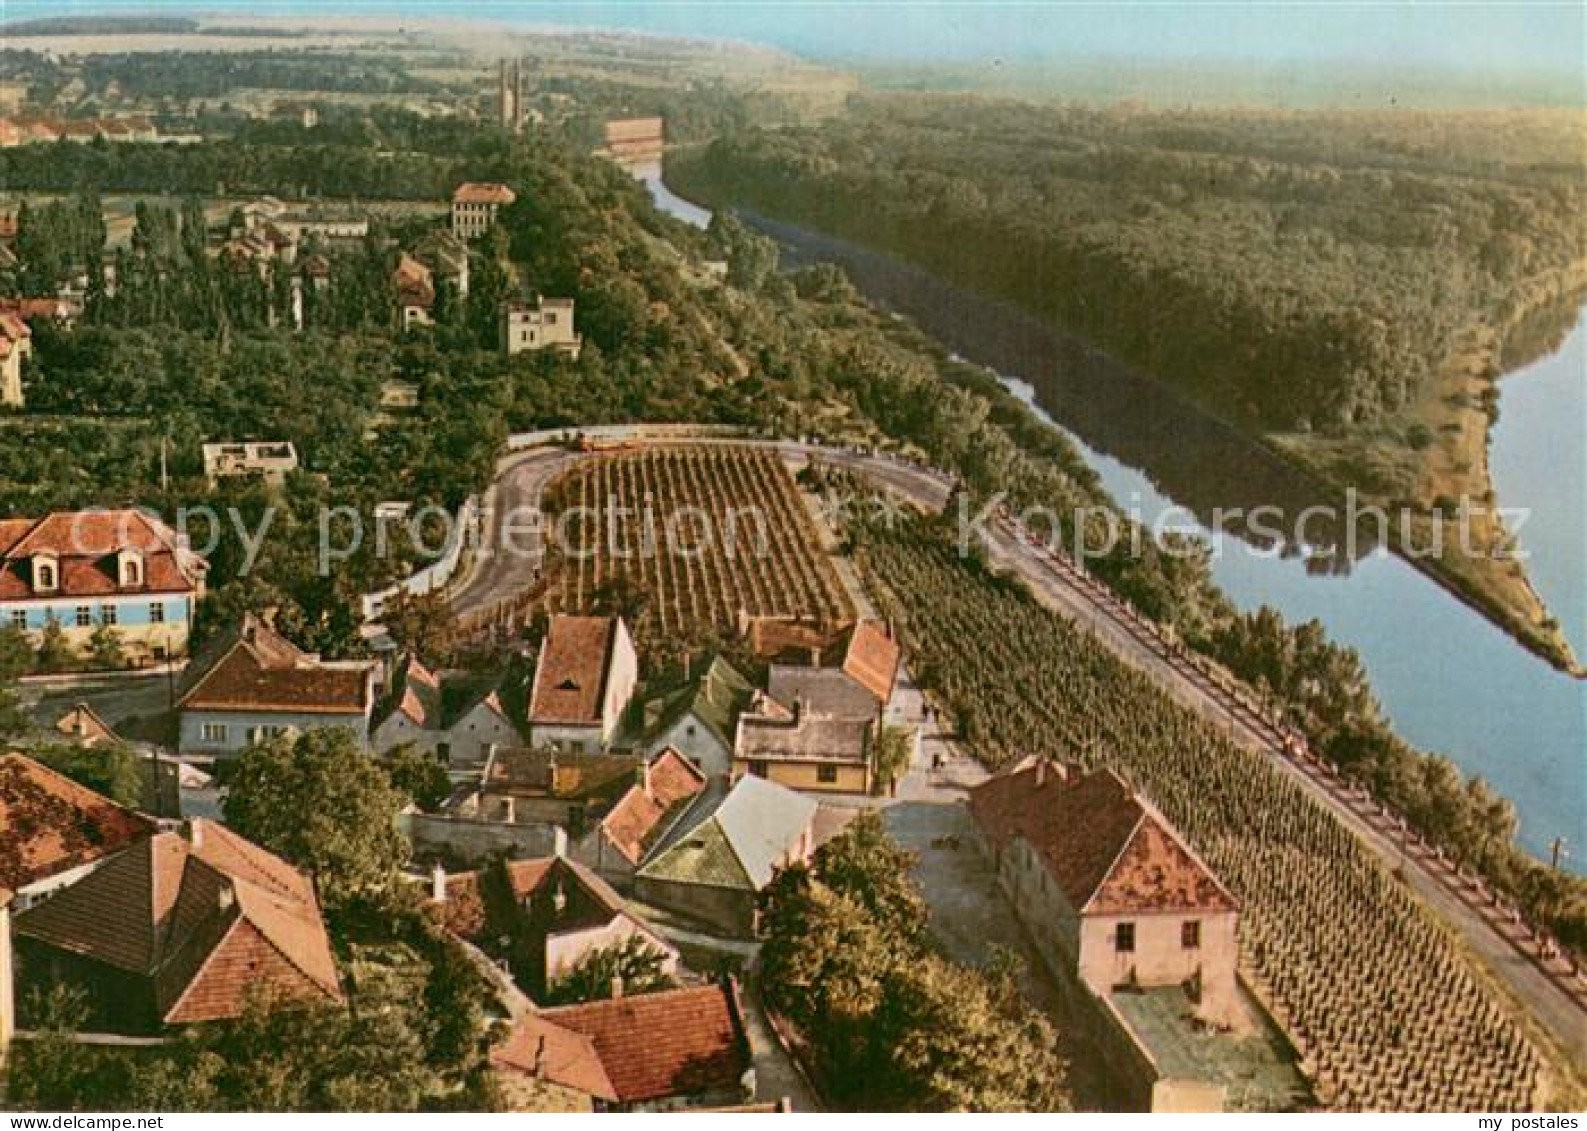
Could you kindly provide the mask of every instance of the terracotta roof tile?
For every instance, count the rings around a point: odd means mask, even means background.
[[[630,863],[637,865],[667,825],[669,815],[676,815],[681,807],[705,788],[706,776],[674,748],[668,747],[648,763],[647,785],[632,786],[602,821],[602,828],[607,838]]]
[[[249,613],[239,625],[211,640],[189,666],[179,704],[183,710],[270,710],[349,715],[367,712],[373,699],[369,666],[328,665],[295,647],[261,619]]]
[[[16,918],[16,933],[44,944],[87,957],[152,983],[161,1018],[169,1024],[237,1016],[255,993],[274,993],[295,999],[340,997],[337,971],[311,884],[283,861],[210,820],[190,822],[191,840],[175,832],[157,834],[121,852],[82,880]]]
[[[0,756],[0,886],[14,891],[118,851],[155,830],[153,822],[19,754]]]
[[[46,553],[57,555],[60,575],[58,588],[50,595],[65,598],[114,595],[122,592],[186,594],[195,591],[204,568],[201,559],[178,546],[174,533],[135,509],[54,513],[36,522],[9,519],[0,524],[0,600],[34,597],[32,555]],[[118,577],[116,555],[123,549],[138,550],[143,557],[143,583],[125,588]]]
[[[547,1010],[540,1014],[540,1020],[589,1038],[619,1102],[632,1104],[737,1089],[752,1062],[734,987],[713,985],[619,998]]]
[[[491,1051],[490,1060],[494,1067],[522,1073],[609,1102],[616,1102],[618,1097],[591,1039],[585,1035],[555,1024],[539,1016],[528,1016],[515,1025],[506,1040]]]
[[[465,182],[457,186],[453,195],[453,202],[460,203],[487,204],[492,203],[504,205],[513,203],[516,199],[516,193],[505,185],[498,183]]]
[[[1237,910],[1237,901],[1149,803],[1138,797],[1125,781],[1109,768],[1082,775],[1077,771],[1030,759],[970,790],[970,812],[985,835],[1000,847],[1019,836],[1035,849],[1072,907],[1084,914],[1103,914]]]
[[[901,650],[898,644],[888,633],[886,623],[875,620],[861,620],[850,631],[842,665],[842,670],[872,693],[880,701],[885,703],[891,698],[901,659]]]
[[[581,616],[554,616],[550,620],[535,674],[529,709],[530,724],[596,724],[600,722],[605,682],[620,622],[616,618]]]
[[[633,780],[640,764],[630,757],[615,755],[528,749],[498,750],[488,762],[481,781],[481,791],[488,794],[573,800],[614,799],[624,791],[624,783]]]
[[[120,743],[120,739],[109,725],[85,703],[78,703],[55,722],[55,731],[85,746]]]

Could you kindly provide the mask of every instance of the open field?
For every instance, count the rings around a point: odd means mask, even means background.
[[[573,612],[636,599],[642,610],[636,618],[640,637],[696,639],[732,630],[741,611],[752,616],[809,616],[831,626],[851,617],[853,610],[823,545],[825,540],[787,468],[775,453],[765,449],[725,446],[700,449],[656,448],[587,460],[549,486],[547,501],[548,528],[565,530],[565,545],[549,552],[541,604],[546,612]]]

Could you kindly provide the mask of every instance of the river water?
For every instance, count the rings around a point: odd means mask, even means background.
[[[1214,543],[1214,579],[1241,609],[1272,605],[1293,623],[1317,618],[1335,641],[1359,651],[1383,707],[1401,735],[1422,749],[1444,753],[1468,773],[1480,774],[1517,806],[1523,846],[1546,856],[1555,837],[1566,839],[1568,867],[1587,872],[1587,684],[1556,671],[1400,558],[1378,548],[1306,558],[1212,529],[1214,511],[1280,500],[1287,510],[1327,499],[1324,492],[1162,386],[1069,339],[1009,305],[957,288],[911,265],[805,229],[755,218],[754,223],[782,242],[789,263],[837,262],[870,300],[905,315],[961,357],[997,372],[1007,386],[1071,438],[1116,502],[1149,524],[1171,515],[1176,529],[1194,530]],[[1581,318],[1558,350],[1504,378],[1491,458],[1499,504],[1533,511],[1520,536],[1532,578],[1581,657],[1587,654],[1587,322]],[[701,227],[711,214],[670,192],[657,175],[645,179],[659,208]]]

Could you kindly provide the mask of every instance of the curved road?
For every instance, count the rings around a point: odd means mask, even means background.
[[[994,563],[1023,577],[1042,604],[1086,626],[1121,657],[1154,677],[1168,692],[1224,729],[1240,744],[1268,756],[1337,816],[1461,936],[1469,948],[1579,1066],[1587,1057],[1587,985],[1560,960],[1545,961],[1529,932],[1475,882],[1460,875],[1427,846],[1406,838],[1397,821],[1310,756],[1254,709],[1255,696],[1170,645],[1104,587],[1001,517],[983,527],[983,540]],[[539,572],[541,540],[525,516],[533,514],[547,482],[584,455],[564,448],[542,448],[507,458],[486,502],[486,533],[451,601],[458,614],[479,614],[527,590]],[[688,443],[753,443],[774,447],[791,458],[812,458],[859,473],[919,507],[939,511],[950,497],[952,480],[939,472],[879,455],[794,442],[701,438]]]

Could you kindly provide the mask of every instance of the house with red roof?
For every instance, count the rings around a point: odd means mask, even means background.
[[[0,888],[13,894],[13,910],[21,911],[85,877],[112,855],[157,831],[155,822],[17,752],[0,756]]]
[[[166,1028],[238,1017],[252,1001],[333,1002],[341,1000],[340,979],[310,880],[279,858],[212,821],[195,818],[180,832],[163,832],[129,845],[73,886],[15,916],[14,933],[23,1025],[31,992],[62,984],[79,991],[89,1012],[86,1030],[131,1035],[157,1034]]]
[[[548,1009],[520,1020],[504,1042],[491,1051],[491,1062],[513,1111],[660,1111],[731,1106],[753,1098],[756,1087],[751,1048],[736,987],[731,983],[671,990]]]
[[[531,859],[500,861],[485,869],[448,876],[438,863],[432,873],[431,905],[449,931],[494,953],[501,939],[509,939],[515,971],[521,987],[535,999],[544,1000],[549,989],[597,952],[636,942],[657,956],[661,973],[671,976],[680,963],[677,950],[641,918],[628,910],[623,899],[606,881],[581,864],[559,855]]]
[[[432,324],[432,312],[436,298],[433,273],[429,267],[405,251],[400,253],[392,274],[391,284],[396,297],[397,322],[400,329],[407,331]]]
[[[1072,976],[1103,1000],[1122,988],[1189,987],[1200,1018],[1219,1025],[1233,1024],[1240,1015],[1237,981],[1239,903],[1163,815],[1111,768],[1086,773],[1039,758],[1029,758],[969,791],[969,809],[1011,902],[1054,970]]]
[[[609,745],[639,680],[637,654],[627,626],[620,617],[576,616],[559,615],[551,617],[539,654],[529,700],[528,717],[533,745],[572,751],[596,752]]]
[[[650,852],[672,826],[689,810],[691,802],[706,789],[708,777],[692,760],[670,746],[644,763],[638,779],[573,847],[572,857],[619,885],[629,880]]]
[[[185,654],[193,611],[204,592],[206,562],[189,548],[185,539],[146,511],[123,509],[54,513],[42,519],[0,519],[0,620],[25,630],[36,639],[51,619],[58,623],[72,647],[84,648],[98,626],[116,628],[126,652],[137,663]]]
[[[377,661],[325,661],[291,643],[261,617],[250,613],[238,624],[212,638],[195,657],[184,674],[177,704],[180,715],[180,750],[183,755],[216,758],[234,756],[251,745],[270,738],[295,735],[311,729],[346,728],[362,745],[368,741],[369,722],[376,696]]]
[[[482,235],[494,225],[501,207],[512,204],[516,199],[515,192],[504,184],[489,182],[466,182],[457,186],[452,197],[451,214],[451,228],[454,235],[463,240],[471,240]]]
[[[389,692],[376,708],[371,722],[370,745],[377,753],[386,753],[408,744],[455,772],[476,771],[484,766],[493,747],[515,747],[525,739],[504,704],[502,682],[485,683],[444,680],[415,657],[409,656],[396,665]]]

